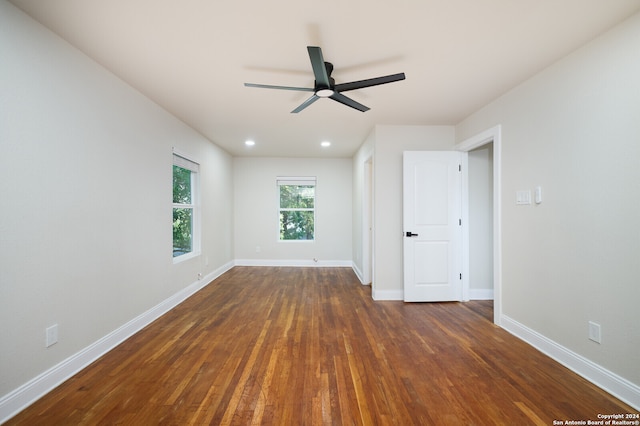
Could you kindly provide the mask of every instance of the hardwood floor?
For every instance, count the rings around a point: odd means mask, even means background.
[[[362,286],[349,268],[282,268],[236,267],[9,421],[9,425],[108,424],[142,425],[151,424],[235,424],[301,425],[316,424],[409,425],[413,424],[436,425],[553,424],[553,420],[597,420],[598,413],[632,413],[632,409],[491,323],[492,309],[491,301],[428,304],[372,301],[370,287]]]

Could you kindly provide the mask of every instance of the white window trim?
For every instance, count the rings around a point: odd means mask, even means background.
[[[309,185],[316,186],[317,180],[315,176],[309,176],[303,177],[297,176],[289,177],[280,176],[276,177],[277,186],[284,185]]]
[[[317,188],[317,178],[314,176],[279,176],[275,178],[277,186],[288,185],[313,186]],[[311,244],[316,242],[317,236],[317,223],[316,219],[317,199],[317,194],[314,188],[314,209],[284,209],[291,211],[308,211],[313,210],[314,215],[314,238],[309,240],[286,240],[280,239],[280,222],[278,218],[278,226],[276,230],[277,243]],[[279,217],[281,211],[280,202],[280,195],[278,187],[277,200],[277,217]]]
[[[179,150],[174,147],[172,150],[172,164],[187,169],[191,171],[192,204],[187,205],[176,203],[172,203],[172,208],[191,207],[193,211],[192,234],[192,251],[188,253],[179,256],[173,257],[173,264],[175,264],[200,256],[201,252],[201,225],[200,190],[200,163],[194,159],[194,157]]]

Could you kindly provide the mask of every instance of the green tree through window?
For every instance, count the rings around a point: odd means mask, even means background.
[[[197,177],[199,169],[198,164],[174,153],[173,160],[173,254],[174,258],[191,253],[199,253],[199,246],[197,203],[198,180]]]
[[[191,171],[175,165],[173,167],[173,201],[174,205],[173,210],[173,257],[192,252],[193,218],[192,195],[192,186]]]
[[[280,240],[314,240],[315,204],[315,185],[293,185],[279,184],[280,198]]]

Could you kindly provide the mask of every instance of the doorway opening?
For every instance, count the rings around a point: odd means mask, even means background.
[[[364,285],[373,284],[373,235],[372,231],[373,227],[373,161],[370,156],[364,163],[363,196],[363,212],[362,235],[362,254],[363,258],[362,265],[362,280]]]
[[[468,152],[468,203],[469,219],[468,223],[469,241],[468,251],[469,261],[469,300],[493,300],[493,141]]]
[[[484,236],[491,241],[492,249],[492,266],[490,276],[493,281],[494,321],[495,325],[501,325],[502,310],[501,249],[501,126],[497,125],[456,145],[456,150],[468,153],[472,151],[480,152],[484,149],[492,148],[491,176],[492,184],[491,205],[492,236]],[[471,272],[470,258],[473,254],[470,239],[469,227],[466,227],[463,238],[464,252],[468,254],[463,261],[463,287],[468,293],[464,296],[470,296]],[[463,199],[470,200],[469,172],[467,175],[463,190]],[[463,210],[463,220],[470,224],[469,201]],[[478,154],[488,156],[489,152]],[[483,243],[486,249],[488,242]],[[480,243],[474,240],[473,244]],[[474,283],[474,286],[483,284]],[[483,294],[479,291],[476,295]],[[479,250],[475,246],[473,250]],[[485,296],[489,296],[488,291]]]

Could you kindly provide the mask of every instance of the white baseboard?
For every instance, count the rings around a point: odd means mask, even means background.
[[[472,300],[493,300],[494,298],[494,293],[493,289],[469,289],[469,299]]]
[[[372,296],[373,300],[378,301],[404,301],[404,290],[380,290],[372,289]]]
[[[640,411],[640,387],[576,353],[566,348],[552,340],[506,316],[502,314],[500,323],[501,327],[534,347],[563,365],[609,393]]]
[[[0,399],[0,424],[5,422],[96,360],[176,306],[233,267],[233,262],[229,262],[160,303],[68,358],[44,372]]]
[[[264,259],[236,259],[234,262],[234,266],[262,266],[285,267],[353,267],[353,262],[349,260],[319,260],[307,259],[298,260],[294,259],[290,260]]]
[[[369,283],[365,283],[363,278],[363,274],[355,263],[354,261],[352,264],[352,268],[354,272],[358,278],[361,284],[366,285],[370,284]]]
[[[372,294],[373,299],[377,301],[387,300],[394,301],[392,300],[399,301],[404,300],[404,294],[403,290],[374,290]],[[470,297],[469,300],[493,300],[493,289],[470,289],[469,294]]]

